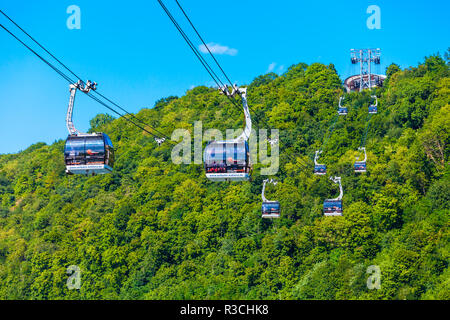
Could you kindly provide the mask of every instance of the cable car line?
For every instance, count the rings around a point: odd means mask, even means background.
[[[365,147],[366,143],[366,140],[368,133],[371,120],[373,114],[377,114],[378,108],[378,100],[376,95],[371,95],[371,98],[375,98],[375,104],[369,104],[368,111],[368,115],[369,121],[368,119],[367,123],[363,137],[361,143],[360,147]]]
[[[0,13],[2,14],[27,36],[41,48],[54,59],[68,71],[79,80],[84,81],[77,75],[69,68],[62,62],[50,52],[35,39],[27,32],[21,27],[5,13],[0,9]]]
[[[39,54],[14,34],[1,23],[0,26],[14,38],[24,46],[31,52],[50,67],[68,82],[72,84],[76,82],[55,66]],[[4,12],[0,10],[0,12],[12,22],[31,39],[36,43],[66,69],[85,85],[87,84],[82,80],[69,68],[65,65],[38,42],[29,34],[16,23],[8,16]],[[149,131],[136,123],[111,107],[90,93],[86,93],[89,97],[101,104],[119,116],[125,119],[154,137],[159,139],[160,137]],[[162,135],[163,137],[168,138],[168,136],[160,132],[151,126],[145,123],[141,120],[118,105],[103,95],[99,93],[97,94],[123,111],[128,115],[138,120],[145,125],[151,128],[156,132]],[[170,143],[174,144],[174,142],[169,139]]]
[[[190,19],[187,15],[185,11],[180,4],[178,0],[175,0],[178,6],[183,13],[186,18],[187,19],[194,30],[213,59],[219,68],[230,84],[232,87],[233,83],[232,82],[223,69],[205,42],[193,24]]]
[[[196,47],[189,38],[186,34],[173,16],[170,11],[164,4],[162,0],[158,0],[158,2],[166,14],[172,22],[191,49],[217,85],[220,88],[226,87],[217,75],[212,69],[212,68],[199,52]],[[209,49],[205,42],[197,30],[194,26],[192,22],[188,17],[186,13],[178,2],[178,5],[201,40],[212,56],[212,54]],[[298,165],[295,158],[295,162],[289,154],[287,154],[291,161],[298,167],[303,170],[309,166],[306,164]],[[233,104],[240,110],[241,106],[237,105],[237,101],[230,96],[226,95]],[[226,77],[229,82],[230,80],[214,56],[214,60],[222,71]],[[270,128],[267,122],[263,118],[259,117],[257,118],[261,119],[266,126]],[[251,109],[257,116],[257,113],[249,106],[250,111]]]
[[[1,29],[2,28],[18,41],[34,54],[45,63],[49,66],[67,81],[70,83],[73,83],[74,81],[70,79],[70,78],[40,55],[30,47],[26,44],[9,30],[2,24],[0,24]]]
[[[54,59],[69,72],[79,80],[85,85],[87,84],[75,73],[66,65],[41,44],[33,37],[21,27],[11,18],[5,13],[0,9],[0,13],[2,14],[18,28],[34,42],[48,54]],[[108,98],[99,92],[95,91],[93,92],[114,105],[124,112],[138,121],[142,124],[147,126],[151,128],[160,135],[165,138],[171,140],[168,136],[149,125],[142,120],[136,117],[134,114],[130,113],[119,105]],[[13,36],[23,44],[29,49],[32,50],[16,37]],[[71,84],[75,82],[71,80]],[[11,35],[13,34],[7,30]]]
[[[362,173],[367,172],[367,162],[366,141],[367,137],[370,126],[372,115],[377,113],[377,109],[378,101],[376,95],[372,95],[371,97],[376,99],[375,105],[369,104],[368,113],[368,120],[366,119],[367,124],[366,125],[365,129],[361,138],[360,146],[358,147],[358,151],[363,151],[364,153],[364,159],[361,161],[357,155],[356,160],[354,164],[354,172],[358,173]]]
[[[195,46],[170,12],[170,11],[164,4],[161,0],[157,0],[167,15],[184,39],[201,63],[207,71],[218,87],[220,91],[224,92],[223,88],[227,88],[227,85],[222,82],[220,78],[214,71]],[[212,54],[209,48],[204,41],[185,12],[182,8],[178,3],[179,6],[195,31],[207,49],[211,54],[214,60],[225,76],[230,83],[231,87],[233,87],[232,83],[216,59]],[[227,95],[226,95],[236,108],[241,109],[241,107],[238,102],[234,99],[234,95]],[[257,115],[255,111],[249,106],[247,107]]]
[[[340,114],[338,113],[334,118],[331,124],[327,129],[328,134],[327,132],[324,136],[324,139],[321,147],[317,150],[316,151],[314,157],[314,169],[313,173],[316,175],[326,175],[327,171],[327,167],[326,164],[322,164],[318,163],[319,156],[323,153],[323,150],[325,147],[335,128],[336,124],[339,119]]]
[[[165,134],[161,132],[155,128],[146,123],[142,120],[134,115],[135,114],[130,113],[116,103],[112,101],[100,93],[95,91],[93,92],[97,94],[106,100],[123,111],[128,115],[130,116],[139,122],[143,125],[147,126],[153,129],[153,131],[154,131],[159,134],[159,137],[155,135],[155,138],[161,139],[163,137],[165,142],[166,140],[173,144],[176,144],[170,138],[170,137]]]
[[[28,49],[40,59],[50,67],[62,77],[70,84],[75,83],[75,81],[73,80],[56,67],[51,63],[49,62],[35,51],[26,44],[10,31],[2,24],[0,24],[0,26],[18,41]],[[146,132],[155,137],[158,138],[156,135],[142,127],[118,112],[96,97],[91,94],[92,93],[87,93],[86,95],[104,106],[113,112]]]
[[[367,154],[365,144],[366,146],[366,140],[370,124],[372,114],[369,113],[368,118],[370,119],[367,121],[366,127],[362,136],[360,146],[358,147],[358,151],[363,151],[364,155],[364,159],[363,160],[359,160],[359,156],[356,156],[356,159],[354,165],[354,172],[357,173],[363,173],[367,171]]]
[[[339,115],[336,115],[332,123],[328,128],[327,131],[330,130],[330,131],[324,138],[324,139],[321,150],[322,150],[324,146],[325,146],[332,134],[335,128],[335,126],[337,122],[339,119]]]
[[[366,143],[366,139],[368,134],[369,129],[372,116],[370,113],[368,116],[369,121],[366,120],[367,123],[361,139],[360,146],[361,147],[365,147]]]
[[[215,73],[213,69],[208,63],[184,31],[170,12],[170,11],[164,4],[161,0],[157,0],[162,8],[190,48],[211,77],[218,87],[221,92],[226,92],[223,90],[227,89],[227,85],[222,82],[219,76]],[[183,12],[193,28],[205,46],[208,50],[210,52],[209,48],[203,40],[184,10],[181,7],[181,5],[178,5]],[[225,94],[230,101],[234,106],[236,108],[241,112],[241,107],[239,103],[234,99],[234,95]],[[226,77],[230,82],[231,88],[233,85],[214,56],[213,57],[215,61]],[[257,115],[255,111],[249,106],[248,106],[250,110],[254,112],[256,116]]]
[[[158,1],[160,5],[179,32],[191,49],[202,64],[216,84],[219,88],[226,86],[224,84],[205,60],[198,51],[192,42],[175,19],[167,8],[161,0],[158,0]]]
[[[155,138],[159,138],[158,136],[147,130],[143,127],[133,121],[134,120],[129,119],[111,107],[107,105],[107,104],[96,97],[90,93],[87,93],[87,96],[101,104],[113,112],[131,123],[137,127],[153,136]]]
[[[170,11],[164,4],[161,0],[157,0],[163,9],[177,29],[189,46],[199,60],[205,68],[216,83],[219,88],[226,88],[226,86],[221,80],[219,76],[215,73],[213,69],[208,63],[198,50],[170,12]],[[215,62],[222,72],[228,81],[231,87],[234,87],[232,82],[224,71],[197,30],[183,8],[181,6],[178,1],[176,1],[180,9],[206,48],[211,55]],[[238,102],[234,99],[234,95],[232,96],[227,95],[230,101],[240,110],[240,106]],[[249,105],[249,109],[257,115],[255,111]]]
[[[186,18],[197,35],[211,56],[214,61],[230,84],[230,86],[234,86],[232,82],[214,55],[209,48],[209,47],[204,40],[198,31],[195,27],[191,20],[188,16],[187,14],[180,4],[178,0],[175,0],[178,6]],[[249,105],[249,109],[255,114],[256,118],[260,119],[260,115],[254,110]],[[267,126],[265,127],[270,127],[267,123],[263,123]]]
[[[219,76],[215,73],[213,69],[203,57],[196,47],[184,31],[170,12],[170,11],[164,4],[161,0],[158,0],[158,2],[164,11],[178,31],[193,52],[194,54],[206,70],[216,84],[220,91],[223,92],[228,87],[221,80]],[[225,94],[227,97],[238,110],[241,111],[241,107],[235,99],[231,95]]]
[[[375,98],[375,104],[369,104],[368,113],[368,121],[366,120],[367,123],[361,140],[360,147],[365,147],[366,143],[366,139],[368,134],[370,124],[372,115],[377,113],[378,109],[377,108],[378,104],[378,100],[376,96],[377,95],[371,95],[371,98]]]

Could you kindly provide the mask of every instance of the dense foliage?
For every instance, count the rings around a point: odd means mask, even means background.
[[[212,183],[205,178],[201,164],[175,165],[171,160],[171,144],[165,143],[158,147],[151,136],[123,120],[100,115],[91,121],[92,130],[106,132],[115,144],[117,157],[114,174],[91,177],[64,175],[63,140],[50,145],[38,142],[19,154],[0,155],[0,298],[5,299],[450,299],[449,234],[450,173],[448,169],[450,122],[450,66],[437,54],[415,68],[402,70],[394,64],[388,68],[386,86],[376,91],[379,98],[378,114],[372,116],[367,138],[368,173],[355,175],[352,166],[368,120],[367,111],[371,92],[351,93],[344,99],[350,114],[339,118],[320,159],[329,166],[329,175],[341,175],[344,189],[344,215],[340,217],[323,217],[322,211],[323,199],[337,196],[338,189],[327,177],[313,176],[311,162],[314,151],[320,147],[337,112],[337,103],[343,89],[334,66],[297,64],[280,76],[272,73],[258,77],[249,85],[248,94],[254,120],[263,118],[274,128],[280,129],[281,147],[281,169],[276,177],[281,183],[267,188],[267,198],[280,200],[283,217],[271,222],[260,217],[262,175],[256,164],[251,183]],[[177,128],[193,129],[194,121],[203,121],[203,130],[242,127],[242,112],[212,88],[196,87],[183,96],[161,99],[154,108],[141,110],[136,116],[169,135]],[[381,271],[381,289],[369,290],[366,284],[369,265],[378,265]],[[69,290],[66,285],[69,265],[77,265],[81,271],[81,289]],[[257,128],[266,127],[259,121]]]

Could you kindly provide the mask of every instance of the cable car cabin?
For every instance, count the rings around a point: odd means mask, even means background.
[[[342,211],[343,213],[342,206],[342,200],[325,200],[324,203],[324,215],[327,216],[342,216]]]
[[[314,174],[319,175],[325,175],[326,173],[326,165],[323,165],[319,164],[314,166]]]
[[[377,112],[377,106],[373,105],[369,105],[368,109],[368,113],[371,114],[376,114]]]
[[[211,141],[206,147],[204,151],[204,164],[206,176],[209,179],[213,181],[245,181],[250,179],[251,166],[249,156],[249,147],[247,141]]]
[[[280,203],[277,201],[267,201],[262,203],[262,218],[279,218],[280,216]]]
[[[114,149],[110,138],[105,133],[97,133],[93,134],[69,135],[66,141],[64,152],[66,168],[66,174],[83,174],[87,175],[104,174],[112,172],[114,161]]]
[[[338,115],[346,115],[348,114],[348,110],[347,107],[339,107],[338,111]]]
[[[366,162],[364,161],[356,161],[354,164],[354,172],[366,172]]]

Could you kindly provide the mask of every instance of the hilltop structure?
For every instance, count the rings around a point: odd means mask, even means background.
[[[373,49],[370,48],[366,49],[350,49],[351,59],[351,63],[354,65],[360,63],[359,74],[352,75],[344,80],[344,85],[347,92],[356,91],[361,91],[364,89],[369,89],[375,87],[381,87],[386,77],[385,75],[373,73],[372,64],[379,65],[380,63],[381,50],[379,48]]]

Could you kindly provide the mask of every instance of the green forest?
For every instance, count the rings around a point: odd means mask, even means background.
[[[267,128],[259,118],[280,132],[280,169],[274,177],[279,184],[267,186],[266,198],[280,200],[282,217],[273,220],[261,218],[261,190],[264,177],[259,173],[264,164],[255,164],[251,182],[213,182],[206,179],[202,164],[174,164],[171,159],[173,144],[166,142],[158,146],[152,136],[123,119],[100,114],[91,120],[91,131],[108,133],[115,147],[116,159],[113,174],[91,176],[65,175],[64,139],[50,145],[37,143],[18,153],[0,155],[0,299],[332,299],[450,299],[449,238],[450,173],[448,164],[450,151],[450,65],[448,53],[428,55],[417,66],[404,69],[393,63],[386,70],[387,78],[382,88],[346,94],[345,99],[349,114],[338,118],[332,133],[323,145],[331,124],[336,117],[339,98],[344,92],[342,81],[334,66],[318,63],[293,65],[283,74],[268,73],[257,77],[248,85],[248,98],[255,130]],[[187,91],[183,97],[169,96],[136,113],[137,117],[170,137],[174,129],[188,129],[192,134],[195,121],[202,121],[203,129],[237,129],[243,126],[243,113],[214,88],[199,86]],[[371,116],[366,139],[367,173],[354,173],[353,166],[367,123],[372,93],[378,96],[378,113]],[[343,196],[343,216],[323,216],[323,199],[336,197],[339,191],[328,177],[342,176]],[[323,146],[320,162],[328,164],[327,176],[313,175],[313,153]],[[369,266],[379,266],[381,287],[370,289],[367,284]],[[80,268],[80,289],[70,289],[67,284],[71,264]]]

